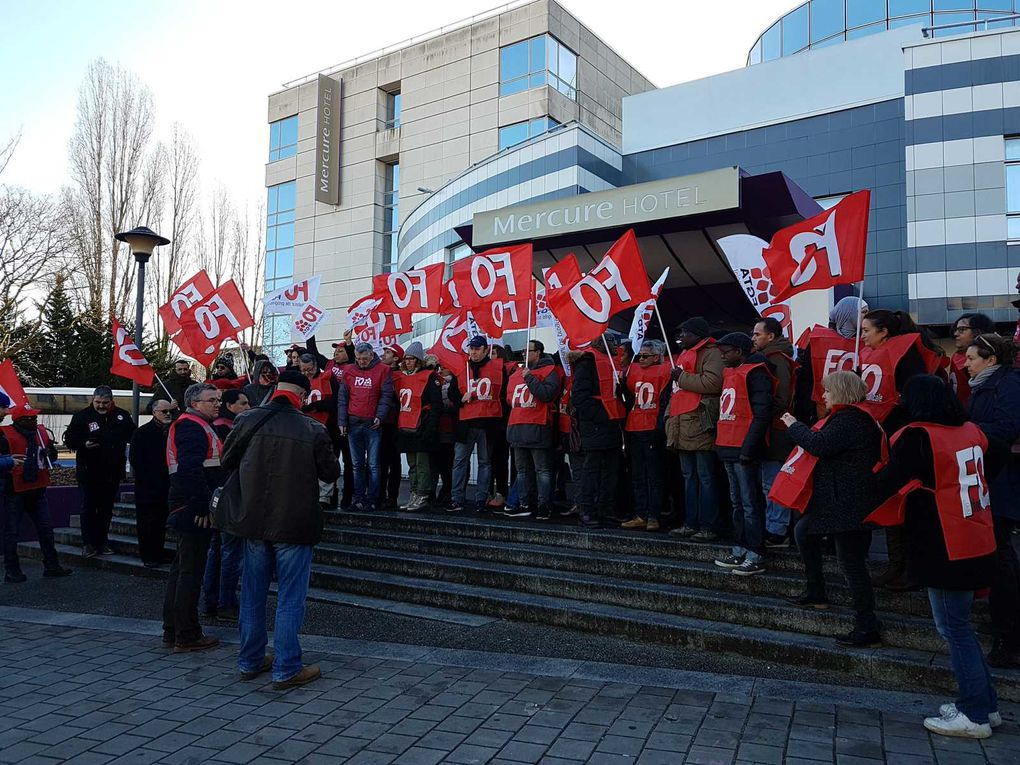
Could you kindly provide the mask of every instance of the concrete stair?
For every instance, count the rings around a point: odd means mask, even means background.
[[[845,674],[886,687],[918,688],[949,692],[955,688],[943,642],[934,630],[926,597],[921,593],[876,592],[885,642],[881,649],[856,650],[839,647],[831,637],[852,629],[848,593],[831,558],[825,561],[832,607],[825,611],[807,611],[788,605],[784,599],[803,590],[799,559],[791,550],[770,553],[766,574],[739,578],[711,563],[729,549],[722,545],[704,545],[641,532],[588,531],[564,524],[432,514],[329,512],[323,539],[314,554],[311,597],[332,603],[344,593],[377,601],[398,601],[445,612],[456,611],[496,618],[544,623],[601,634],[740,655]],[[119,504],[111,529],[111,545],[118,554],[89,559],[91,565],[153,576],[165,576],[165,571],[145,569],[138,563],[133,508]],[[56,531],[59,552],[66,559],[80,558],[80,531],[76,526]],[[994,671],[1000,697],[1020,702],[1020,671]],[[986,606],[975,608],[979,631],[987,630]],[[36,544],[23,544],[25,555],[39,555]]]

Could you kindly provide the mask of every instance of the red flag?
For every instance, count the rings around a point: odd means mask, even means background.
[[[112,363],[110,372],[115,375],[129,379],[143,386],[151,386],[154,376],[154,371],[152,367],[142,354],[135,342],[127,333],[115,317],[111,317],[111,329],[114,343]]]
[[[802,222],[783,229],[775,234],[769,246],[763,252],[770,276],[777,292],[772,300],[774,304],[803,291],[828,288],[838,284],[850,284],[864,279],[870,191],[864,190],[849,195],[832,208]]]
[[[464,259],[454,264],[453,279],[461,306],[470,310],[495,300],[508,301],[527,300],[531,284],[532,264],[532,244],[527,244],[504,248],[493,249]]]
[[[583,276],[575,255],[571,252],[564,258],[553,266],[543,270],[543,277],[548,291],[562,288],[573,284]]]
[[[12,417],[18,416],[18,410],[34,410],[19,380],[15,369],[12,360],[6,359],[0,365],[0,392],[5,393],[12,402],[11,411]]]
[[[181,329],[179,318],[187,311],[200,303],[214,291],[212,283],[205,270],[202,270],[183,283],[171,296],[167,303],[159,307],[158,312],[162,320],[167,333],[172,336]]]
[[[253,326],[254,321],[236,284],[231,280],[218,287],[212,294],[199,304],[181,315],[180,320],[183,338],[190,347],[189,353],[179,341],[178,345],[191,356],[206,366],[215,360],[222,342]]]
[[[443,315],[450,315],[459,313],[462,309],[457,293],[456,285],[452,278],[443,282],[440,306],[440,313]],[[454,273],[458,272],[456,263],[454,266]]]
[[[560,289],[549,289],[547,295],[549,308],[560,322],[573,345],[594,341],[607,328],[610,318],[621,311],[638,305],[651,297],[650,285],[633,230],[628,230],[610,249],[599,263],[586,275]]]
[[[472,335],[467,312],[462,312],[448,318],[440,331],[439,338],[429,352],[437,357],[442,367],[451,370],[456,374],[461,374],[467,362],[467,357],[464,347]]]
[[[377,311],[384,313],[408,315],[414,313],[439,313],[443,289],[443,279],[445,264],[439,263],[419,269],[373,276],[373,297],[381,301]]]
[[[514,301],[503,301],[497,300],[477,308],[471,312],[478,325],[489,338],[501,338],[505,332],[529,329],[537,325],[537,299],[535,287],[536,282],[532,279],[532,293],[530,298]]]

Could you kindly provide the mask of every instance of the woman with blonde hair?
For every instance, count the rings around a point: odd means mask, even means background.
[[[838,562],[851,593],[855,615],[855,629],[838,639],[841,644],[858,647],[880,643],[880,624],[875,614],[875,601],[866,561],[871,542],[871,531],[863,527],[863,520],[877,505],[872,471],[882,457],[885,436],[880,426],[862,404],[868,391],[859,376],[849,371],[838,371],[823,377],[823,398],[828,415],[810,428],[786,413],[782,419],[789,429],[789,435],[797,447],[781,470],[783,477],[774,493],[796,486],[796,495],[783,497],[805,513],[793,531],[805,567],[806,587],[804,594],[790,601],[804,608],[824,609],[828,607],[823,570],[821,537],[827,535],[834,538]]]

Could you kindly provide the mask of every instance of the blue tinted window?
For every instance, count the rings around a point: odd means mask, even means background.
[[[386,119],[384,123],[384,128],[389,129],[394,129],[400,127],[401,109],[401,95],[399,91],[391,92],[385,94],[386,102]]]
[[[970,10],[974,8],[974,4],[973,0],[933,0],[933,8],[935,11],[946,10]]]
[[[990,10],[1011,11],[1013,4],[1011,0],[977,0],[976,5],[978,9],[985,10]]]
[[[887,28],[885,22],[874,24],[848,31],[846,36],[848,40],[856,39],[878,33],[883,31]]]
[[[935,13],[933,17],[933,26],[937,27],[946,25],[959,24],[973,20],[975,15],[973,11],[969,12],[947,13]],[[958,26],[936,31],[935,36],[941,37],[961,34],[965,34],[974,30],[973,25],[965,25]]]
[[[1010,27],[1014,25],[1014,19],[1006,19],[975,27],[980,30],[986,29],[993,29]],[[977,17],[979,20],[983,20],[1003,17],[1004,11],[991,11],[989,12],[978,12]]]
[[[528,73],[528,40],[518,43],[502,48],[500,56],[500,76],[501,82],[507,82]]]
[[[298,127],[298,118],[297,115],[270,123],[270,148],[269,161],[274,161],[296,155]]]
[[[889,28],[892,29],[914,25],[928,26],[931,22],[931,15],[924,15],[895,19],[891,19],[889,23]]]
[[[889,15],[892,17],[910,15],[921,13],[928,13],[931,9],[931,0],[889,0]]]
[[[812,43],[825,39],[835,34],[843,31],[845,27],[844,8],[843,0],[812,0],[810,18]]]
[[[268,188],[267,212],[265,288],[269,291],[288,284],[293,278],[293,266],[295,182],[291,181]]]
[[[816,49],[830,46],[834,44],[840,43],[845,41],[845,34],[841,33],[822,41],[813,43],[812,45],[812,49]]]
[[[529,128],[528,123],[523,122],[501,128],[499,129],[499,150],[501,151],[509,147],[526,140],[529,136]]]
[[[289,182],[276,186],[279,190],[278,203],[277,212],[290,211],[295,210],[295,204],[296,186],[295,182]]]
[[[790,55],[808,46],[808,6],[806,4],[783,17],[782,24],[783,55]]]
[[[500,96],[506,96],[548,84],[572,99],[576,99],[577,73],[577,55],[550,35],[542,35],[501,49]]]
[[[546,69],[546,39],[544,36],[535,38],[530,41],[529,67],[528,72],[537,72]]]
[[[886,17],[886,0],[850,0],[847,5],[847,26],[850,28],[879,21],[883,21]]]
[[[386,166],[383,199],[383,216],[384,220],[383,231],[383,255],[384,267],[387,271],[396,270],[399,256],[398,249],[399,207],[400,172],[400,164],[394,163]]]
[[[1007,212],[1020,212],[1020,164],[1016,165],[1006,165]]]
[[[762,53],[762,61],[765,62],[779,58],[781,55],[781,24],[778,22],[768,30],[764,34],[761,39]]]
[[[748,62],[750,65],[756,64],[761,62],[761,43],[760,38],[755,44],[749,55]]]

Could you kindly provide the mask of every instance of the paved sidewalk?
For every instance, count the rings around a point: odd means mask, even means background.
[[[325,678],[301,689],[275,693],[267,683],[238,681],[234,644],[199,654],[176,654],[161,648],[157,622],[0,607],[0,763],[206,763],[326,763],[426,765],[437,763],[635,763],[642,765],[689,763],[836,763],[842,765],[939,763],[1020,763],[1020,733],[1013,708],[1003,710],[1009,719],[986,743],[928,737],[919,720],[938,699],[880,692],[869,697],[854,689],[791,683],[760,684],[754,679],[669,670],[432,649],[326,638],[306,640],[306,661],[320,663]],[[871,706],[852,703],[853,699],[871,699]]]

